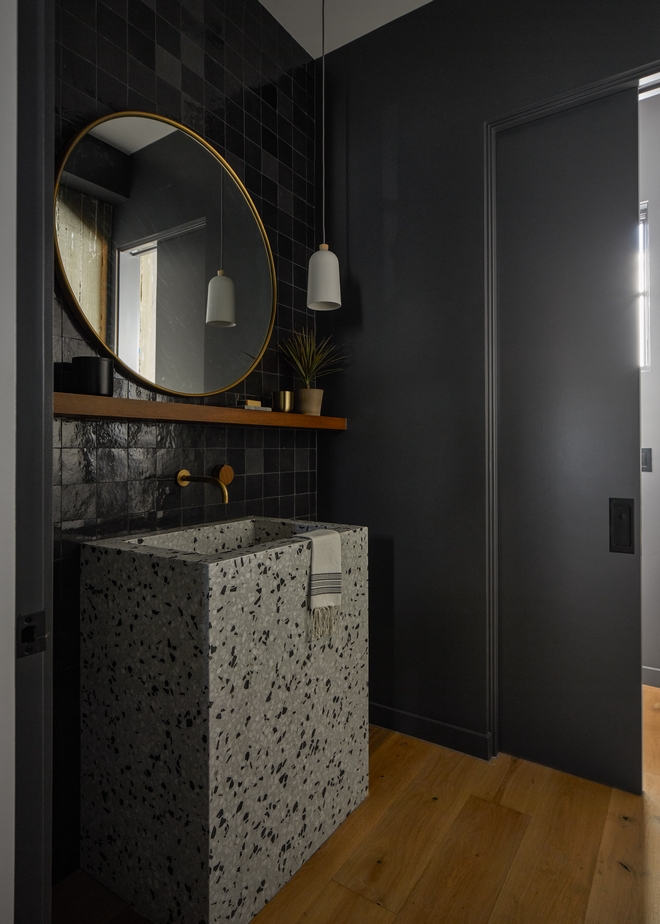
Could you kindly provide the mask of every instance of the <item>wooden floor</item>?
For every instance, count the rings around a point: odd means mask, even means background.
[[[635,796],[504,755],[488,763],[376,727],[371,729],[370,795],[257,916],[252,924],[660,924],[660,689],[644,687],[645,795]],[[134,912],[80,872],[55,888],[53,924],[146,924]],[[103,892],[98,911],[93,908],[96,888]]]

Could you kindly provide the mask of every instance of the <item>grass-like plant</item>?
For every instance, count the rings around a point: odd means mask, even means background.
[[[340,351],[339,347],[331,342],[331,337],[327,336],[317,343],[316,331],[306,328],[300,331],[294,331],[292,337],[279,343],[286,360],[294,369],[303,381],[306,387],[310,389],[312,381],[323,376],[335,373],[343,370],[343,364],[346,358]]]

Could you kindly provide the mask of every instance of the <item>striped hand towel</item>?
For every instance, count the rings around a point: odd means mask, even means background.
[[[341,554],[341,540],[338,531],[327,529],[317,529],[301,533],[294,538],[304,541],[311,540],[312,545],[310,581],[309,585],[310,637],[312,641],[331,635],[337,619],[341,602],[342,575]]]

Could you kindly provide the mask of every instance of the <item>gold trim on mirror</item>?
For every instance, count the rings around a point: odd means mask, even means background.
[[[70,306],[74,309],[85,330],[97,345],[116,362],[118,366],[128,377],[153,390],[167,394],[194,397],[203,397],[221,393],[233,389],[254,371],[263,357],[271,338],[275,321],[277,302],[277,286],[273,254],[266,230],[260,215],[247,189],[235,171],[220,153],[200,135],[175,120],[149,112],[128,110],[110,114],[96,120],[77,133],[67,146],[57,171],[54,194],[54,224],[61,178],[69,157],[82,138],[98,125],[122,117],[137,117],[148,118],[168,124],[190,136],[214,156],[235,182],[246,202],[258,226],[264,245],[268,262],[271,282],[272,300],[270,321],[262,348],[245,374],[225,387],[207,392],[181,392],[161,386],[135,372],[102,340],[88,319],[70,286],[63,263],[56,231],[54,235],[56,277]]]

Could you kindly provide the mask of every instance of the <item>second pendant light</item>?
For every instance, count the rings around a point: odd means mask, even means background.
[[[336,255],[330,251],[326,239],[326,151],[325,132],[326,128],[325,111],[325,0],[322,0],[322,224],[323,242],[315,253],[310,257],[308,273],[307,305],[309,309],[322,311],[335,310],[341,306],[341,295],[339,265]]]

